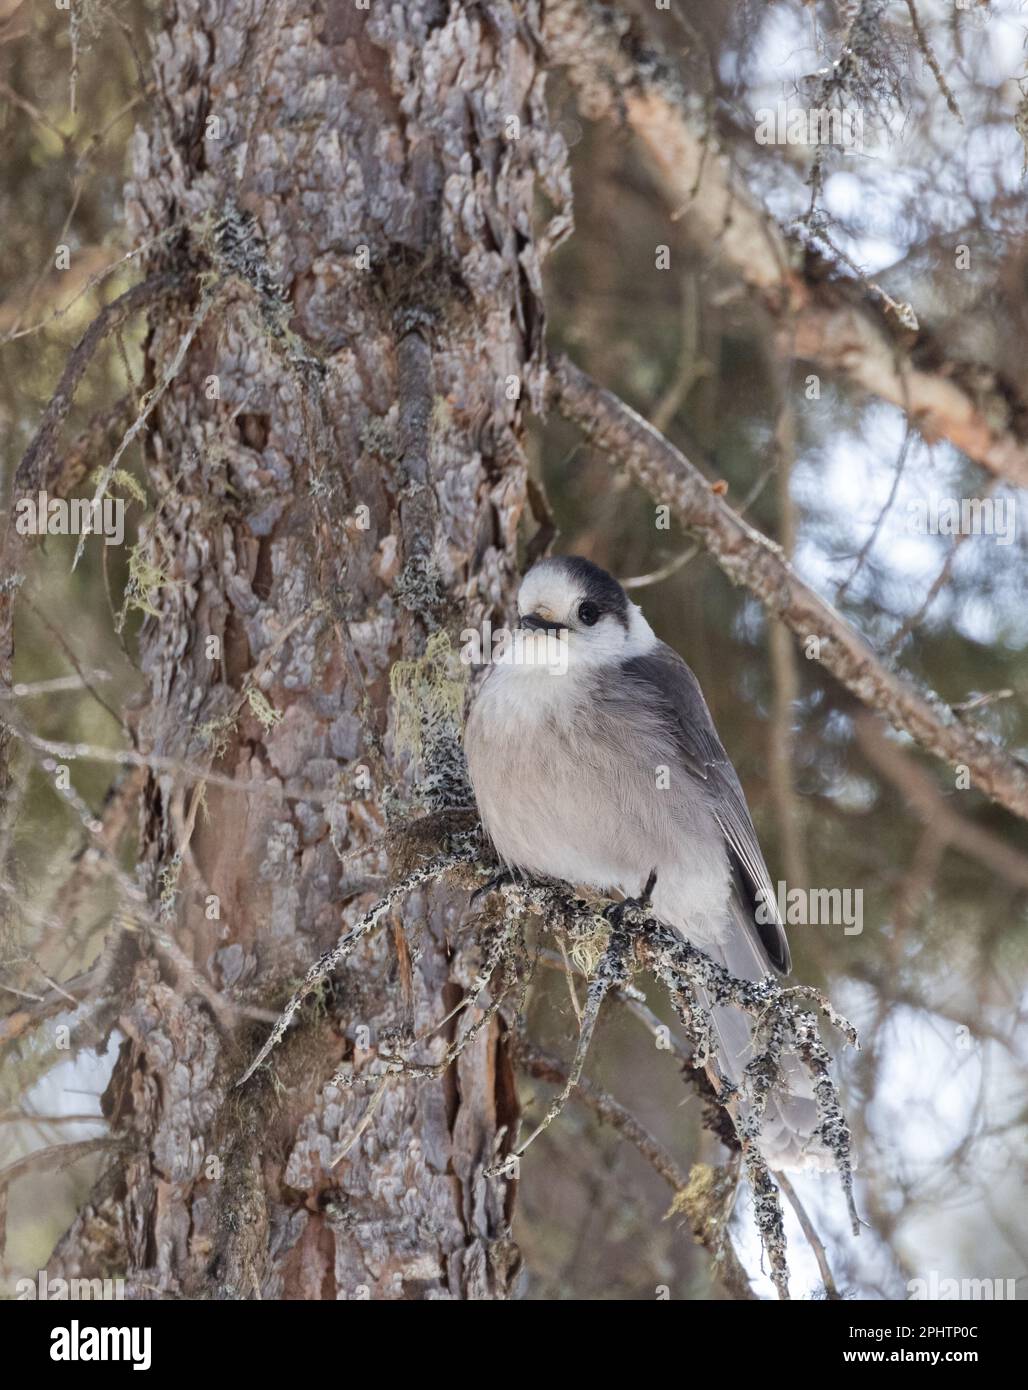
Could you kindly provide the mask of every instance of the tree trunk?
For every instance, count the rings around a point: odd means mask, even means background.
[[[454,718],[404,709],[389,687],[394,663],[422,660],[431,637],[504,612],[516,578],[516,537],[525,497],[522,412],[542,395],[540,259],[568,227],[564,146],[546,123],[534,4],[304,2],[171,0],[155,50],[154,122],[136,133],[128,209],[135,243],[160,235],[149,264],[181,273],[182,293],[153,319],[145,351],[153,407],[146,457],[158,518],[135,563],[149,701],[136,722],[140,750],[171,762],[150,774],[143,811],[141,870],[151,909],[123,939],[115,972],[123,1043],[104,1103],[127,1147],[58,1249],[66,1274],[125,1273],[138,1294],[281,1298],[507,1297],[519,1267],[510,1232],[513,1183],[483,1171],[512,1145],[518,1106],[500,1015],[440,1079],[394,1079],[381,1093],[329,1084],[343,1063],[366,1078],[383,1045],[426,1032],[459,1000],[483,961],[464,886],[441,882],[415,894],[354,954],[250,1084],[234,1086],[270,1025],[237,1020],[239,1008],[278,1010],[309,965],[411,864],[411,836],[385,831],[467,802]],[[437,1061],[457,1026],[453,1022],[414,1049],[417,1061]],[[554,217],[541,237],[532,230],[536,187],[547,193]],[[427,663],[402,670],[431,678],[443,647],[433,643]],[[423,835],[423,855],[443,843]]]

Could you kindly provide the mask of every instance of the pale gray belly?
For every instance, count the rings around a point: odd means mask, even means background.
[[[721,837],[698,792],[673,771],[670,788],[659,770],[665,751],[642,740],[642,747],[627,744],[625,728],[612,722],[545,718],[533,723],[498,719],[494,702],[487,700],[473,712],[466,739],[469,770],[483,823],[501,859],[512,867],[574,883],[638,896],[652,867],[659,873],[654,905],[661,916],[703,938],[717,938],[726,922],[730,875]]]

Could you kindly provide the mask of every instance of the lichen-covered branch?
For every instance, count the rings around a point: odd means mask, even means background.
[[[771,1277],[781,1298],[788,1298],[788,1273],[783,1215],[777,1186],[760,1149],[761,1118],[768,1098],[780,1080],[783,1059],[790,1054],[799,1058],[812,1079],[819,1122],[813,1139],[831,1153],[842,1183],[854,1234],[860,1230],[853,1197],[850,1137],[817,1023],[818,1013],[856,1047],[856,1031],[812,987],[785,987],[771,975],[756,983],[739,980],[639,904],[607,904],[607,913],[561,884],[508,882],[499,888],[505,903],[499,951],[487,955],[486,967],[477,975],[460,1007],[472,1006],[502,957],[506,964],[502,991],[435,1063],[412,1061],[409,1047],[388,1054],[362,1081],[376,1090],[371,1105],[377,1104],[389,1073],[416,1079],[436,1079],[457,1061],[516,981],[518,955],[527,959],[522,936],[525,919],[538,915],[545,931],[562,933],[574,948],[587,940],[594,949],[598,931],[606,937],[590,977],[574,1057],[564,1076],[563,1085],[530,1135],[497,1159],[486,1172],[493,1181],[517,1177],[517,1162],[536,1138],[557,1119],[580,1080],[602,1004],[612,991],[623,989],[637,971],[649,969],[665,987],[694,1047],[693,1066],[708,1064],[713,1024],[709,1006],[731,1004],[753,1018],[754,1054],[738,1087],[724,1081],[719,1099],[734,1124],[755,1203],[755,1221],[771,1266]],[[337,944],[312,965],[239,1084],[244,1084],[278,1044],[303,1003],[412,890],[431,880],[443,880],[457,869],[466,872],[477,856],[477,846],[471,840],[454,854],[425,865],[392,887]],[[332,1077],[333,1084],[353,1087],[354,1079],[348,1070]]]

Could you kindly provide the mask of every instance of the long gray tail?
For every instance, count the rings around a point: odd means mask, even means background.
[[[834,1159],[815,1134],[818,1120],[811,1079],[798,1058],[791,1055],[783,1059],[779,1081],[768,1098],[761,1125],[759,1147],[771,1170],[798,1169],[826,1171],[834,1168]],[[737,1086],[742,1082],[745,1067],[754,1055],[752,1045],[752,1018],[732,1006],[713,1006],[710,1010],[714,1025],[717,1060],[724,1075]],[[750,932],[744,929],[734,932],[730,941],[718,950],[705,949],[737,979],[756,981],[768,974],[768,966]],[[743,1101],[740,1114],[747,1116],[748,1108]]]

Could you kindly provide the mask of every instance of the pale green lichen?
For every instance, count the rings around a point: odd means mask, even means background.
[[[198,725],[197,733],[204,747],[210,750],[215,759],[220,759],[226,752],[236,725],[235,715],[230,713],[211,718]]]
[[[394,736],[398,749],[410,751],[416,778],[415,796],[421,805],[434,810],[449,806],[468,804],[470,796],[461,742],[461,730],[467,672],[445,631],[438,631],[429,638],[424,654],[417,660],[395,662],[390,674],[390,686],[393,699]]]
[[[130,612],[136,610],[155,618],[160,618],[161,614],[150,598],[151,594],[171,585],[173,581],[161,564],[144,554],[144,545],[148,544],[147,538],[143,538],[128,551],[128,577],[124,591],[122,607],[116,622],[116,631],[120,633]]]
[[[254,686],[250,686],[246,692],[247,701],[253,714],[266,732],[272,729],[283,717],[283,713],[272,706],[262,692]]]
[[[137,480],[130,473],[123,469],[116,469],[112,477],[112,481],[118,483],[130,495],[132,499],[140,503],[144,507],[148,505],[148,500],[145,492]]]
[[[592,930],[582,928],[569,932],[570,948],[569,954],[572,962],[586,976],[592,976],[607,947],[610,931],[609,924],[598,914],[592,925]]]

